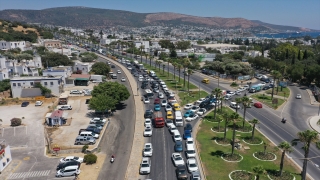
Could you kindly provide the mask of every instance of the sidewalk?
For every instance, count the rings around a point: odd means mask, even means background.
[[[319,125],[317,124],[320,119],[320,116],[314,116],[309,119],[309,124],[313,130],[318,131],[316,132],[320,133],[320,123]]]
[[[306,89],[306,90],[308,93],[310,97],[310,103],[311,105],[315,105],[320,106],[320,103],[316,101],[316,100],[313,94],[310,89]]]
[[[144,106],[141,100],[139,95],[135,95],[137,94],[137,83],[135,83],[135,79],[134,78],[131,74],[128,69],[123,67],[123,65],[112,59],[99,55],[102,58],[107,59],[115,64],[122,69],[125,74],[127,78],[127,80],[130,84],[132,93],[133,96],[134,94],[135,112],[136,117],[132,120],[135,120],[135,126],[134,137],[131,152],[129,161],[125,177],[128,180],[135,180],[139,179],[139,169],[140,163],[142,159],[141,153],[145,142],[144,141],[143,130],[144,132]]]

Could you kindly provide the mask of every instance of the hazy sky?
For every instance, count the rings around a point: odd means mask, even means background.
[[[9,9],[42,9],[55,7],[74,6],[82,6],[109,9],[125,10],[129,11],[145,13],[164,12],[172,12],[205,17],[226,17],[230,18],[235,17],[240,17],[252,20],[260,20],[269,23],[283,25],[289,25],[316,29],[320,30],[320,0],[0,0],[0,10]]]

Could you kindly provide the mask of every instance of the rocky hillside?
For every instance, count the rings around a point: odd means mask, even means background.
[[[140,27],[152,25],[182,25],[180,24],[191,25],[204,26],[218,28],[235,28],[267,30],[270,29],[277,31],[286,29],[286,26],[282,26],[269,24],[258,21],[253,21],[241,18],[232,18],[210,17],[200,17],[174,13],[138,13],[126,11],[116,10],[81,7],[61,7],[59,8],[54,8],[39,10],[4,10],[0,11],[0,19],[4,19],[12,21],[21,21],[31,23],[40,23],[74,27],[83,28],[96,28],[98,29],[120,25],[132,27]],[[300,31],[300,27],[290,27],[290,30],[295,30]]]

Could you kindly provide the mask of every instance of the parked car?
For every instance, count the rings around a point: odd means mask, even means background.
[[[197,114],[192,114],[188,117],[184,119],[187,121],[192,121],[198,118],[200,116]]]
[[[258,102],[257,102],[253,104],[255,105],[254,106],[257,108],[262,108],[262,103]]]
[[[150,110],[146,110],[144,114],[144,118],[152,118],[152,115],[153,111],[149,109]]]
[[[190,110],[189,110],[185,112],[184,115],[185,118],[189,117],[189,116],[194,114],[194,112]]]
[[[167,104],[167,100],[162,100],[161,102],[161,106],[166,106]]]
[[[185,108],[183,109],[188,110],[192,108],[193,104],[189,104],[191,103],[187,104],[183,107]]]
[[[172,111],[172,107],[168,104],[167,105],[165,108],[166,111]]]
[[[158,95],[159,98],[162,99],[164,98],[164,95],[161,91]]]
[[[155,104],[154,109],[156,111],[160,111],[161,109],[161,108],[160,104]]]
[[[145,137],[151,137],[152,135],[152,127],[150,126],[146,126],[143,134],[144,134]]]
[[[192,125],[189,123],[188,122],[184,128],[184,130],[188,130],[192,132]]]
[[[205,114],[207,110],[204,108],[200,108],[197,113],[197,114],[201,116],[201,115]]]
[[[151,119],[147,118],[148,119],[145,119],[144,125],[147,126],[152,126],[152,122]]]
[[[150,102],[149,98],[144,98],[144,102],[145,104],[149,104]]]
[[[96,123],[94,122],[99,122],[100,121],[104,123],[106,123],[106,120],[98,117],[95,117],[91,119],[90,122],[92,124]]]
[[[72,106],[70,105],[63,105],[58,108],[60,110],[72,110]]]
[[[192,131],[186,130],[184,132],[183,138],[186,139],[191,138],[192,137],[191,132]]]
[[[56,169],[57,171],[64,168],[68,166],[80,166],[80,162],[76,161],[72,161],[74,160],[62,163],[59,163],[59,164]]]
[[[121,82],[125,82],[126,80],[123,76],[121,79]]]
[[[82,94],[82,91],[76,90],[70,90],[70,94]]]
[[[183,158],[180,153],[173,153],[171,159],[172,157],[172,160],[175,166],[184,165],[185,163]]]
[[[296,99],[301,99],[302,98],[301,94],[297,94],[296,97]]]
[[[175,152],[183,152],[183,148],[182,141],[176,141],[175,144],[174,148]]]
[[[96,143],[96,139],[92,137],[77,136],[75,141],[75,145],[92,145]]]
[[[150,174],[151,168],[151,159],[149,157],[145,157],[141,159],[143,160],[142,161],[140,165],[140,171],[139,169],[140,174]]]
[[[191,158],[187,160],[187,167],[189,172],[193,172],[198,171],[198,164],[197,166],[195,158]]]
[[[60,159],[60,163],[68,162],[71,161],[77,161],[81,163],[83,162],[83,158],[75,156],[68,156],[64,158],[62,158]]]
[[[30,103],[26,101],[24,102],[22,102],[21,107],[27,107]]]
[[[176,169],[175,172],[176,170],[176,175],[179,180],[183,179],[186,180],[188,179],[188,176],[186,168],[184,165],[179,165],[179,167],[178,165]]]
[[[169,119],[167,119],[166,122],[165,122],[167,127],[171,127],[169,126],[174,125],[173,122],[173,120]]]
[[[160,104],[160,99],[159,98],[155,98],[154,100],[154,104]]]
[[[56,177],[61,177],[74,176],[75,174],[79,175],[80,173],[80,171],[79,166],[75,165],[76,166],[68,166],[64,168],[57,171],[56,173]]]
[[[153,151],[152,144],[150,143],[146,143],[144,148],[143,151],[143,156],[146,157],[151,157],[153,153]]]
[[[44,103],[41,101],[36,101],[35,104],[35,106],[40,106]]]

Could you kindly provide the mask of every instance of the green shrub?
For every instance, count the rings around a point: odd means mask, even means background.
[[[92,164],[96,163],[97,159],[97,156],[94,154],[88,154],[84,156],[84,162],[87,164]]]
[[[86,150],[87,150],[89,146],[88,145],[84,145],[82,148],[82,153],[86,152]]]
[[[232,82],[230,86],[235,87],[239,85],[235,82]]]
[[[23,121],[19,118],[12,118],[11,121],[11,126],[20,126],[22,122]]]

